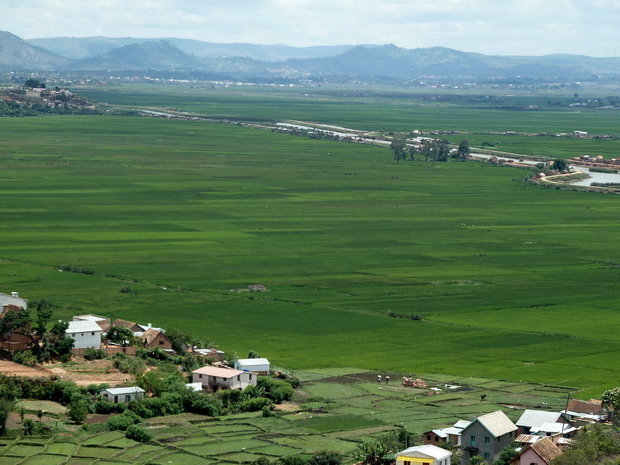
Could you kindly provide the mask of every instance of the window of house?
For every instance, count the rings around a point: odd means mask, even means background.
[[[125,395],[125,402],[128,403],[131,401],[131,395]]]
[[[431,436],[429,433],[427,436],[427,440],[431,440]]]
[[[490,454],[487,452],[484,453],[484,458],[485,460],[489,460],[490,458]]]
[[[227,378],[223,378],[223,381],[227,381]]]
[[[485,443],[488,444],[492,441],[491,440],[490,437],[485,437]]]
[[[404,461],[404,465],[411,465],[411,461]]]
[[[160,345],[163,345],[164,343],[163,339],[162,341],[161,339],[159,342]]]
[[[202,374],[199,374],[199,378],[201,379],[202,378]]]
[[[438,436],[435,436],[434,438],[435,442],[438,442],[439,440]]]
[[[91,335],[94,336],[95,334],[95,332],[92,332]]]

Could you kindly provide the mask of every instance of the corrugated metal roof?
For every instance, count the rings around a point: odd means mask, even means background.
[[[538,427],[545,423],[555,423],[561,417],[561,413],[557,412],[534,410],[525,410],[519,419],[516,423],[517,426],[528,427]]]
[[[408,448],[396,454],[396,457],[402,456],[409,457],[407,456],[415,457],[420,455],[430,457],[436,460],[442,460],[446,458],[451,457],[452,453],[451,452],[436,446],[432,445],[422,445]]]
[[[145,392],[142,388],[135,386],[131,387],[110,388],[100,391],[103,392],[107,392],[112,395],[124,395],[138,393],[143,393]]]
[[[240,366],[244,366],[246,367],[250,366],[263,365],[269,365],[270,363],[268,359],[264,358],[251,358],[249,359],[238,359],[237,362],[238,362]]]
[[[516,425],[500,410],[484,415],[477,418],[472,424],[478,421],[492,434],[496,437],[498,437],[513,431],[517,430]]]
[[[70,321],[66,333],[76,333],[97,332],[102,332],[102,328],[94,321],[88,320],[83,321]]]

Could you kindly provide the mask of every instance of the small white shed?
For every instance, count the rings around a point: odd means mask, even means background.
[[[268,375],[270,370],[270,363],[268,359],[264,358],[251,358],[247,359],[238,359],[234,364],[234,368],[241,371],[247,371],[254,372],[258,373],[262,375]]]
[[[135,386],[131,387],[111,388],[101,390],[99,394],[109,401],[115,403],[123,402],[127,403],[133,400],[141,400],[144,396],[145,391],[142,388]]]
[[[74,348],[92,348],[99,349],[101,345],[102,328],[94,321],[90,320],[84,321],[73,321],[69,322],[69,326],[66,332],[66,336],[74,339]]]

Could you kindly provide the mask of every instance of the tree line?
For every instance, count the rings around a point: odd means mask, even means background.
[[[433,161],[446,162],[451,158],[455,160],[463,161],[467,159],[471,152],[469,141],[464,138],[454,152],[450,147],[450,142],[445,139],[426,138],[421,141],[419,148],[413,145],[408,143],[405,135],[400,134],[393,137],[390,147],[394,160],[398,163],[402,160],[408,159],[412,161],[418,158],[423,158],[427,161],[431,160]]]

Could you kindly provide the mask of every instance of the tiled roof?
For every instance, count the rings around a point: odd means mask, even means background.
[[[141,335],[142,340],[148,344],[149,344],[160,334],[164,335],[163,334],[163,332],[159,329],[153,328],[151,327],[144,331]]]
[[[568,406],[567,410],[591,415],[603,415],[604,413],[601,404],[597,403],[589,402],[576,399],[571,399]]]
[[[562,451],[553,442],[550,438],[544,438],[538,441],[537,441],[530,446],[547,464],[560,455],[562,455]]]
[[[118,319],[113,322],[113,326],[122,326],[126,327],[130,329],[134,327],[135,326],[140,326],[136,324],[136,323],[120,319]]]

